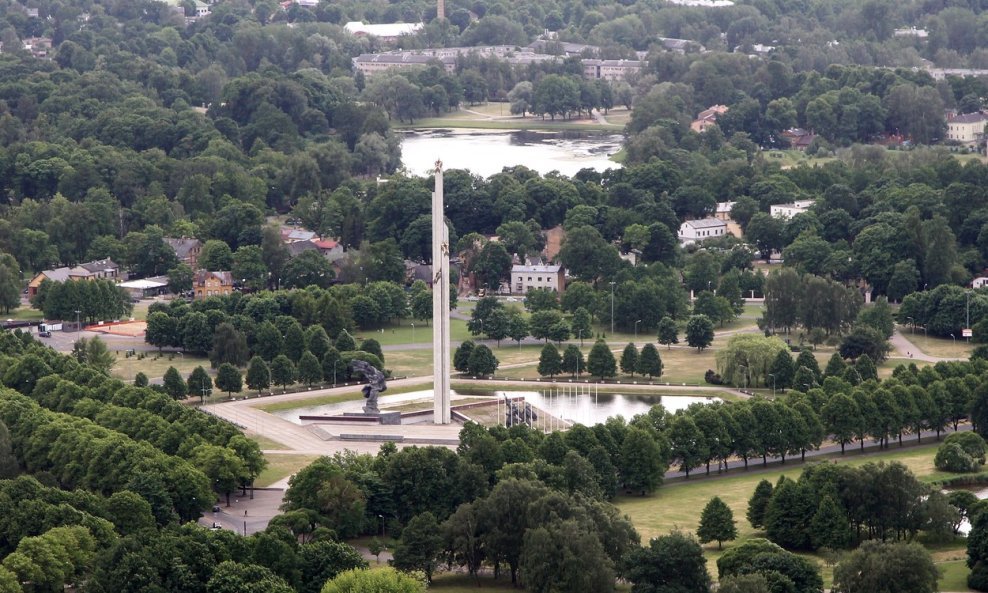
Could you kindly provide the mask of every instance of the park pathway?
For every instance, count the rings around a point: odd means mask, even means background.
[[[933,363],[939,362],[960,361],[967,360],[967,358],[951,357],[937,357],[926,354],[903,334],[896,327],[890,340],[889,340],[894,349],[900,353],[900,358],[909,359]]]

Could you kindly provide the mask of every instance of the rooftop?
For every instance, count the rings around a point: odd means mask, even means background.
[[[969,123],[979,123],[988,121],[988,116],[987,116],[979,112],[959,115],[948,121],[948,123],[960,123],[964,124]]]
[[[535,265],[531,266],[527,265],[515,265],[511,269],[512,273],[546,273],[553,274],[558,273],[562,270],[562,266],[558,265],[540,265],[542,266]]]
[[[726,222],[716,218],[705,218],[694,220],[684,221],[684,224],[697,229],[706,228],[712,228],[726,226]]]

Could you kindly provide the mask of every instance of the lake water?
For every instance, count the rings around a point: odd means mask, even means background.
[[[711,403],[720,400],[714,397],[666,396],[635,394],[594,394],[590,386],[583,384],[564,385],[557,388],[526,392],[522,391],[471,391],[468,395],[522,397],[536,408],[548,411],[551,415],[573,422],[590,425],[602,422],[613,416],[622,416],[627,420],[638,414],[646,413],[651,407],[661,403],[669,413],[696,403]],[[329,415],[340,414],[343,410],[354,411],[354,402],[313,406],[273,412],[277,416],[301,425],[300,415]],[[386,406],[412,401],[432,399],[432,390],[390,396],[382,395],[378,401],[383,410]],[[454,391],[453,395],[461,395]]]
[[[582,169],[589,168],[602,172],[609,168],[620,168],[619,164],[607,158],[622,149],[623,135],[592,132],[491,131],[479,130],[427,130],[406,132],[403,136],[402,153],[402,165],[411,173],[417,175],[430,175],[437,158],[442,160],[445,169],[469,169],[472,173],[485,177],[501,172],[502,168],[523,165],[542,174],[555,170],[566,176],[572,176]]]

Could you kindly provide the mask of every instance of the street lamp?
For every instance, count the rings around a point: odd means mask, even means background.
[[[80,310],[76,310],[73,312],[75,312],[77,319],[76,327],[76,331],[81,331],[80,318],[81,311]]]
[[[773,380],[773,398],[775,397],[776,393],[776,378],[774,373],[769,373],[769,376],[771,376]]]
[[[615,281],[611,281],[609,282],[611,289],[611,334],[614,335],[614,293]]]
[[[641,323],[642,320],[636,320],[635,323],[634,333],[635,335],[635,342],[637,342],[638,330],[638,324]]]
[[[952,339],[954,344],[956,344],[956,338],[954,334],[952,332],[950,335]]]
[[[913,317],[906,317],[906,320],[910,322],[911,329],[911,333],[914,333],[915,326]]]
[[[415,342],[415,325],[414,323],[410,323],[412,329],[412,333],[413,343]]]
[[[578,337],[580,341],[581,348],[583,347],[582,328],[579,328],[578,331]]]

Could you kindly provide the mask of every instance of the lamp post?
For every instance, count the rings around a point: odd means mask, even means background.
[[[952,339],[954,344],[956,344],[956,338],[954,334],[952,332],[950,335]]]
[[[748,367],[745,365],[738,365],[739,370],[740,369],[744,369],[744,387],[742,388],[747,388],[747,383]]]
[[[965,328],[967,331],[970,327],[969,312],[969,301],[970,291],[965,291],[966,301],[966,319]],[[966,341],[970,342],[970,336],[968,336]]]
[[[412,333],[413,343],[415,342],[415,325],[414,323],[410,323],[412,329]]]
[[[907,321],[911,322],[910,323],[911,329],[911,333],[914,333],[915,326],[913,317],[906,317]]]
[[[582,328],[579,328],[578,331],[578,337],[580,341],[580,345],[581,349],[583,347]]]
[[[634,332],[635,338],[635,342],[637,342],[638,330],[638,325],[643,320],[636,320],[635,323]]]
[[[614,330],[614,293],[615,281],[611,281],[609,282],[611,289],[611,333],[613,336]]]
[[[773,398],[775,397],[776,393],[776,377],[774,373],[769,373],[769,376],[771,376],[773,380]]]
[[[75,312],[77,319],[76,328],[76,332],[81,331],[80,318],[81,311],[80,310],[76,310],[73,312]]]

